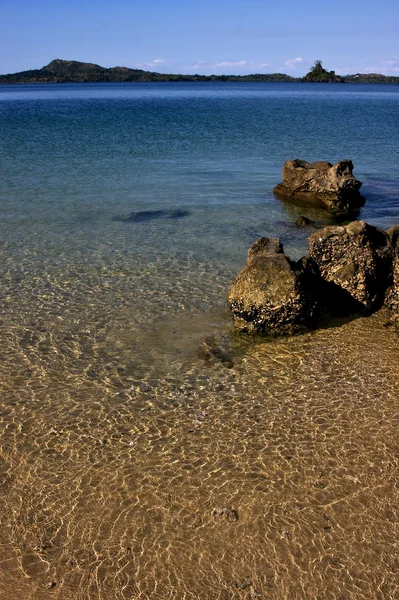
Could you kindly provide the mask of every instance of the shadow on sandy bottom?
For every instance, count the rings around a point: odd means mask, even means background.
[[[130,223],[143,223],[160,219],[179,219],[188,216],[190,213],[190,211],[181,209],[176,209],[172,210],[153,210],[133,212],[126,215],[117,215],[111,218],[114,221]]]

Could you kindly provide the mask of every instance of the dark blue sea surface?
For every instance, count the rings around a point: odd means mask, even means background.
[[[79,240],[79,252],[95,252],[109,239],[114,250],[147,251],[152,255],[194,252],[200,259],[225,261],[240,266],[248,244],[256,234],[281,235],[288,247],[302,247],[304,235],[293,232],[291,227],[296,215],[274,198],[272,188],[280,179],[281,168],[285,160],[298,157],[309,161],[351,158],[367,199],[361,218],[385,227],[399,220],[398,192],[399,86],[357,85],[201,83],[38,85],[4,86],[0,88],[1,164],[1,236],[18,246],[31,243],[40,233],[41,243],[54,245],[54,250],[74,252],[76,236]],[[159,209],[170,211],[180,209],[189,213],[177,222],[160,220],[130,227],[115,221],[114,216]]]

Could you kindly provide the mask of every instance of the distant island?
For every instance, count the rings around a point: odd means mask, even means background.
[[[317,60],[311,70],[307,73],[303,79],[303,81],[309,82],[332,83],[344,83],[344,78],[338,75],[336,75],[335,71],[328,71],[324,69],[322,65],[322,61]]]
[[[40,69],[28,70],[12,74],[0,75],[0,84],[45,83],[74,83],[109,82],[191,82],[199,81],[264,82],[302,82],[335,83],[399,83],[399,77],[376,74],[360,74],[340,76],[333,71],[327,71],[322,67],[322,62],[318,60],[306,76],[301,78],[296,78],[282,73],[238,75],[201,75],[165,74],[124,67],[105,68],[93,63],[56,59]]]

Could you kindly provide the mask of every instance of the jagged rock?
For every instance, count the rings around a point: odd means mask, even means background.
[[[285,162],[282,172],[283,182],[277,185],[273,190],[277,195],[297,201],[320,206],[336,216],[349,216],[358,214],[360,208],[365,201],[359,190],[362,184],[352,175],[353,165],[351,160],[340,161],[334,165],[328,162],[319,162],[309,163],[303,160],[297,159]]]
[[[392,250],[388,234],[377,227],[371,226],[363,221],[355,221],[346,226],[329,226],[315,232],[309,239],[309,256],[317,266],[324,284],[324,292],[323,297],[327,304],[352,310],[370,312],[382,305],[386,290],[390,283],[392,264]]]
[[[228,296],[228,300],[237,326],[243,330],[274,335],[286,333],[291,333],[309,326],[315,310],[315,301],[309,288],[306,261],[293,262],[284,254],[282,245],[278,238],[260,238],[249,248],[247,263],[233,283]]]
[[[315,222],[305,216],[300,216],[295,222],[295,224],[299,227],[305,227],[309,225],[314,225],[315,223]]]
[[[399,331],[399,224],[386,230],[386,232],[392,248],[392,277],[391,286],[387,291],[385,302],[386,306],[391,309],[392,313],[391,324],[395,326],[395,329]]]
[[[252,261],[252,260],[261,256],[265,256],[276,253],[280,254],[284,253],[283,246],[279,238],[274,238],[260,237],[252,244],[248,250],[247,264]]]

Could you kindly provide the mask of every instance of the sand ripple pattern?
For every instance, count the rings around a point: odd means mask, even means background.
[[[133,304],[129,277],[121,273],[83,274],[75,281],[70,271],[63,280],[48,271],[46,295],[40,275],[40,296],[35,298],[35,275],[11,278],[3,300],[1,331],[0,533],[0,599],[127,600],[345,599],[394,599],[399,597],[398,486],[399,344],[392,331],[383,327],[385,314],[338,324],[303,336],[260,343],[245,343],[235,337],[222,309],[213,313],[215,286],[218,296],[227,282],[203,264],[202,279],[210,283],[203,291],[193,290],[187,306],[177,307],[176,282],[164,296],[157,294],[161,307],[154,318],[149,289],[152,272],[147,272]],[[207,362],[196,352],[205,335],[211,335],[233,355],[233,367],[213,358]],[[230,519],[216,509],[230,508],[238,518]]]

